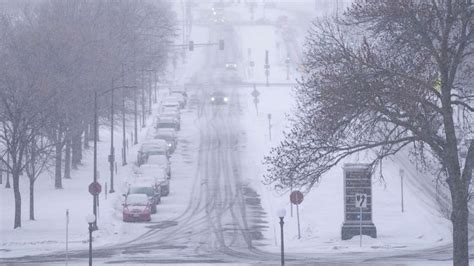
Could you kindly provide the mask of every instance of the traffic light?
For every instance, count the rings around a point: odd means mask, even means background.
[[[219,40],[219,50],[224,50],[224,40]]]
[[[193,51],[194,49],[194,42],[193,41],[189,41],[189,51]]]

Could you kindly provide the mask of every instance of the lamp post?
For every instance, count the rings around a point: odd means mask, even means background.
[[[96,220],[96,216],[93,214],[89,214],[86,218],[86,220],[89,225],[88,229],[89,231],[89,266],[92,266],[92,232],[96,230],[94,227],[94,224]]]
[[[98,119],[98,114],[97,99],[98,95],[96,90],[94,93],[94,144],[93,165],[93,179],[94,183],[97,182],[97,149]],[[97,222],[95,218],[97,214],[97,195],[93,195],[93,208],[94,222],[93,220],[94,225],[94,229],[97,229]]]
[[[283,208],[279,210],[278,209],[277,214],[280,220],[279,225],[280,223],[281,235],[281,264],[282,266],[285,265],[284,254],[284,232],[283,228],[284,222],[284,218],[286,214],[286,209],[283,209]]]

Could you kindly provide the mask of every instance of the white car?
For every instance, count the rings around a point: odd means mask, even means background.
[[[171,95],[166,97],[164,101],[165,102],[178,102],[180,108],[184,108],[186,101],[183,95],[177,94],[173,94]]]
[[[175,129],[169,128],[160,128],[155,132],[154,137],[156,139],[161,139],[165,140],[168,144],[170,153],[172,153],[175,151],[177,144],[177,134]]]
[[[170,188],[168,174],[166,173],[166,169],[158,165],[148,164],[142,164],[136,171],[138,179],[142,182],[146,180],[150,182],[154,182],[160,186],[160,191],[162,196],[166,196],[168,195],[170,191],[169,186]]]
[[[160,139],[153,139],[155,140],[150,140],[142,144],[139,151],[138,150],[137,161],[138,165],[144,164],[147,160],[148,157],[152,155],[161,155],[170,156],[169,147],[168,143],[164,140]]]
[[[181,110],[181,106],[180,102],[175,99],[170,99],[172,100],[166,100],[162,102],[162,105],[163,109],[168,108],[175,108],[179,110],[180,108]]]
[[[164,155],[153,155],[148,157],[147,164],[160,166],[160,167],[164,168],[169,178],[171,177],[171,170],[169,158]]]

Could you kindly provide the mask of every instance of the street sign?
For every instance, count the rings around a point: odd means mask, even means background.
[[[250,61],[249,65],[251,66],[249,67],[254,67],[255,66],[255,62],[254,61]]]
[[[367,194],[364,194],[358,193],[356,194],[355,195],[355,207],[360,208],[367,208]]]
[[[293,191],[290,195],[290,199],[291,203],[292,203],[296,205],[297,205],[301,204],[304,198],[304,195],[299,191]]]
[[[260,95],[259,91],[255,89],[254,89],[251,94],[252,96],[256,98],[257,97]]]
[[[89,186],[89,193],[94,196],[98,195],[99,193],[100,195],[101,189],[102,189],[100,184],[97,182],[92,182]]]
[[[253,104],[258,104],[259,103],[259,99],[258,98],[254,98],[253,102],[255,103]]]

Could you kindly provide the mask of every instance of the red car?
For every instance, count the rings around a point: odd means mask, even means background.
[[[123,207],[123,221],[127,222],[142,221],[151,221],[151,206],[152,204],[146,194],[129,194],[126,198]]]

